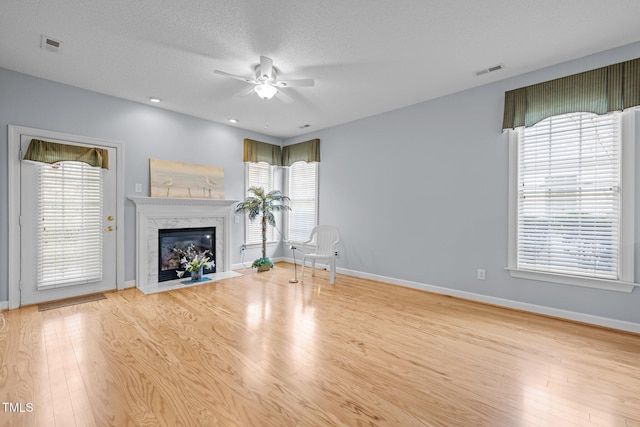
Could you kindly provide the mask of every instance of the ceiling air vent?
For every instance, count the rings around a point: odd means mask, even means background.
[[[479,76],[493,72],[498,71],[503,69],[505,67],[501,64],[499,64],[488,68],[473,72],[476,77]]]
[[[42,35],[41,42],[41,48],[44,50],[51,52],[58,53],[60,50],[62,43],[61,41],[56,40],[44,35]]]

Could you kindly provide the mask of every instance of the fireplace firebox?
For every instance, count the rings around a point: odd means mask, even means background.
[[[158,259],[159,263],[158,270],[158,282],[173,280],[178,279],[177,271],[185,270],[181,267],[180,260],[180,256],[172,249],[185,249],[188,245],[193,244],[198,251],[202,251],[209,250],[213,255],[214,262],[216,258],[215,249],[215,227],[205,227],[203,228],[158,229],[158,234],[159,254]],[[208,274],[217,272],[215,264],[211,269],[204,268],[203,274]],[[190,277],[190,272],[185,272],[184,277]]]

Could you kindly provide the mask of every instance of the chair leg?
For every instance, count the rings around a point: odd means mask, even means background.
[[[301,275],[301,282],[304,283],[304,271],[306,260],[303,256],[302,262]]]
[[[315,258],[313,259],[312,260],[312,276],[315,277],[316,262]]]

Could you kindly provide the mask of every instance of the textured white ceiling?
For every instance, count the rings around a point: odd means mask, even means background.
[[[240,1],[184,0],[0,0],[0,67],[146,104],[150,96],[162,99],[158,107],[222,123],[232,116],[240,120],[237,126],[283,139],[380,113],[640,40],[640,0],[395,0],[259,0]],[[251,87],[245,83],[213,74],[214,69],[251,77],[260,55],[272,57],[282,79],[315,78],[316,87],[286,89],[294,102],[286,104],[278,99],[263,101],[254,94],[241,95]],[[41,34],[64,42],[60,54],[53,54],[40,49]],[[505,70],[475,78],[474,71],[504,63]]]

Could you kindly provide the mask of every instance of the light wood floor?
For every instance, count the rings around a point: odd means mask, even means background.
[[[39,313],[35,306],[6,312],[7,328],[0,335],[0,401],[33,405],[33,412],[13,413],[0,405],[0,426],[336,426],[640,426],[640,336],[567,322],[340,275],[331,287],[326,270],[304,284],[288,284],[293,275],[292,265],[280,263],[274,271],[258,274],[247,270],[245,276],[164,293],[146,296],[134,289],[106,294],[108,299]]]

